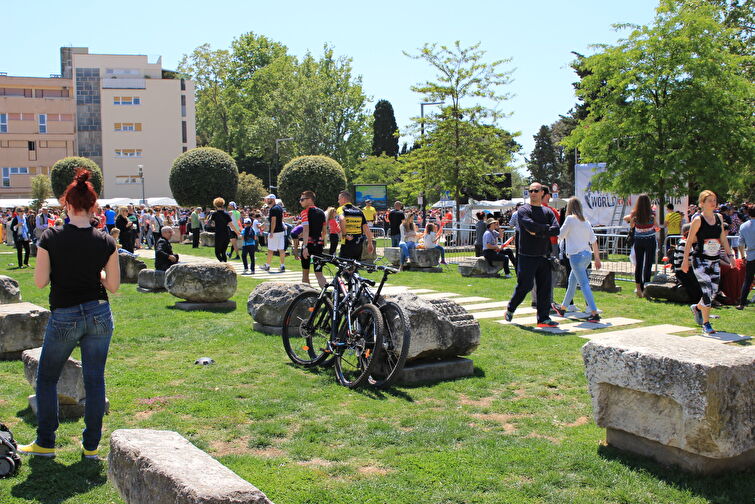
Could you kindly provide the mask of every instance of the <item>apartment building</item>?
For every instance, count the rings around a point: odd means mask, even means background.
[[[75,155],[91,158],[102,168],[104,180],[103,198],[125,197],[135,199],[171,196],[168,180],[173,160],[182,153],[196,146],[195,132],[194,83],[180,78],[176,73],[162,68],[161,59],[140,55],[118,55],[90,54],[87,48],[62,47],[60,51],[61,61],[61,74],[45,78],[0,76],[0,168],[2,175],[0,198],[22,198],[30,196],[31,177],[39,173],[48,173],[52,165],[60,158]]]
[[[174,72],[163,70],[160,57],[153,59],[144,55],[119,55],[89,54],[88,49],[65,47],[61,49],[61,75],[73,80],[76,99],[77,152],[82,156],[91,158],[102,167],[104,179],[104,197],[123,197],[141,199],[143,189],[145,197],[171,196],[168,180],[173,160],[184,151],[196,147],[194,100],[194,82],[181,79]]]
[[[25,198],[31,196],[31,178],[38,174],[48,174],[51,167],[58,159],[75,154],[76,137],[75,130],[75,104],[72,80],[57,77],[45,78],[8,76],[0,73],[0,169],[3,178],[0,184],[0,197],[11,198]]]

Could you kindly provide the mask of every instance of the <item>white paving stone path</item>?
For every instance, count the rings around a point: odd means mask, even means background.
[[[598,323],[589,323],[584,320],[589,315],[582,312],[565,313],[565,317],[551,316],[561,324],[556,328],[536,328],[536,309],[529,306],[520,306],[516,311],[512,322],[504,321],[504,317],[508,301],[499,301],[479,296],[463,296],[450,292],[438,292],[432,289],[407,287],[398,285],[385,284],[383,294],[395,295],[404,292],[411,292],[424,299],[434,299],[449,298],[460,304],[478,320],[492,320],[503,325],[515,325],[529,328],[541,332],[553,334],[567,334],[574,333],[583,338],[598,338],[605,334],[615,334],[615,331],[594,334],[595,330],[638,324],[643,320],[621,317],[604,318]],[[622,334],[672,334],[700,330],[696,328],[669,324],[622,329]],[[256,274],[248,276],[259,280],[297,283],[301,281],[301,271],[280,272],[274,266],[269,273],[261,269],[257,263]],[[701,334],[689,337],[727,343],[751,339],[750,336],[718,331],[715,335],[707,336]],[[217,263],[216,259],[190,255],[181,255],[181,263]],[[138,249],[135,253],[141,257],[154,259],[154,250]],[[243,262],[234,260],[228,262],[239,275],[243,272]],[[310,277],[314,280],[312,272]]]

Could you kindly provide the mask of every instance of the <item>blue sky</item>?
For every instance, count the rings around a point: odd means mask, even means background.
[[[207,42],[214,48],[229,48],[234,37],[251,30],[287,45],[291,53],[300,56],[308,50],[318,55],[326,42],[334,46],[336,54],[352,57],[354,70],[362,76],[366,94],[371,97],[370,112],[379,98],[391,101],[401,130],[418,114],[421,97],[409,89],[411,85],[434,77],[430,67],[406,57],[401,51],[414,52],[425,43],[451,44],[458,39],[466,46],[480,41],[490,61],[510,57],[509,69],[514,69],[513,82],[503,90],[514,95],[503,107],[514,114],[500,125],[523,134],[518,138],[528,156],[533,147],[532,137],[542,124],[550,124],[573,106],[575,100],[571,84],[576,77],[567,64],[573,59],[570,50],[589,54],[591,43],[613,43],[622,35],[612,30],[611,24],[625,22],[644,24],[651,22],[658,0],[597,0],[483,1],[453,2],[442,0],[405,2],[311,1],[293,0],[277,2],[264,1],[134,0],[122,3],[81,0],[65,3],[42,0],[30,5],[16,1],[2,7],[6,45],[0,56],[0,71],[11,75],[44,76],[59,72],[59,46],[89,46],[90,52],[162,55],[164,68],[175,68],[182,55]]]

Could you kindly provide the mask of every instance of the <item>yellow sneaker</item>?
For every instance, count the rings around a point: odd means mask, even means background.
[[[98,447],[94,450],[87,450],[82,446],[82,452],[83,450],[82,456],[87,459],[99,460]]]
[[[38,445],[35,442],[28,445],[22,445],[18,446],[17,451],[18,453],[26,455],[31,455],[45,457],[55,457],[56,453],[55,448],[45,448]]]

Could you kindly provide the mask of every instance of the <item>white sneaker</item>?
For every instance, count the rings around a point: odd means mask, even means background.
[[[267,264],[263,264],[261,267],[262,270],[264,271],[268,271],[270,270],[270,266]]]
[[[242,275],[247,275],[249,274],[249,270],[248,269],[244,269]]]
[[[580,310],[576,305],[572,304],[568,306],[567,311],[568,312],[579,312]]]

